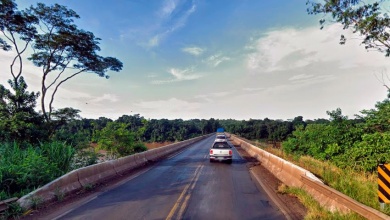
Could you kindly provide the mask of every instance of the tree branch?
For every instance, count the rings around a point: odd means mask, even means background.
[[[55,95],[60,85],[67,81],[68,80],[81,73],[85,71],[87,69],[82,69],[84,70],[81,70],[62,80],[57,84],[51,96],[51,99],[49,105],[49,111],[48,118],[50,119],[52,111],[53,107],[52,109],[52,103],[53,105]]]

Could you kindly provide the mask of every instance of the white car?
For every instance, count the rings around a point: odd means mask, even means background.
[[[214,142],[211,148],[210,149],[209,156],[210,162],[217,161],[227,161],[228,163],[232,163],[232,157],[233,153],[230,145],[225,141],[226,142]]]
[[[217,135],[214,142],[227,142],[227,137],[224,135]]]

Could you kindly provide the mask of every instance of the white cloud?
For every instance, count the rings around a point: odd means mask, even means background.
[[[103,96],[94,98],[89,102],[93,103],[110,102],[115,103],[113,102],[118,102],[119,100],[117,96],[113,94],[103,94]]]
[[[184,70],[175,68],[172,68],[168,70],[168,73],[174,77],[166,80],[158,80],[152,81],[152,84],[163,84],[176,82],[183,81],[193,80],[198,79],[202,77],[200,74],[193,74],[194,70],[193,68],[189,68],[185,69]]]
[[[227,61],[231,60],[231,58],[226,56],[224,56],[221,54],[217,54],[213,55],[207,58],[207,60],[205,60],[205,62],[214,67],[216,67],[220,64],[225,61]]]
[[[192,55],[197,56],[201,55],[205,50],[205,49],[198,47],[188,47],[184,48],[181,50]]]
[[[153,38],[152,36],[145,45],[146,47],[150,48],[159,46],[162,40],[169,36],[172,33],[181,28],[185,26],[188,19],[196,10],[196,5],[193,0],[192,3],[189,7],[183,2],[177,1],[169,1],[169,0],[164,2],[164,3],[160,10],[160,17],[161,19],[159,24],[156,24],[157,27],[153,34]]]
[[[160,41],[161,37],[160,35],[156,35],[150,39],[147,44],[147,47],[153,47],[158,46]]]
[[[151,74],[147,75],[147,78],[156,78],[158,76],[155,74]]]
[[[300,75],[296,75],[288,79],[291,81],[306,79],[312,78],[314,75],[302,74],[298,74]]]
[[[171,98],[166,100],[148,101],[143,101],[133,104],[146,118],[153,118],[157,119],[162,118],[175,119],[179,118],[186,119],[199,118],[199,110],[202,106],[196,102],[190,102],[182,100],[175,98]]]
[[[280,29],[267,32],[263,36],[256,38],[252,38],[250,43],[245,47],[249,52],[246,59],[246,65],[248,70],[252,73],[263,73],[296,69],[314,64],[328,62],[338,62],[336,67],[341,69],[352,68],[359,66],[375,66],[374,61],[380,56],[384,55],[373,51],[368,54],[358,40],[354,40],[353,34],[349,31],[343,31],[339,24],[335,24],[329,26],[322,30],[317,27],[311,27],[303,29],[287,28]],[[346,45],[339,45],[340,33],[342,33],[347,36],[349,40]],[[350,55],[351,50],[355,52],[353,56]]]
[[[227,91],[223,92],[219,92],[207,94],[197,95],[194,97],[197,99],[202,99],[206,101],[207,102],[211,103],[216,101],[216,99],[221,98],[223,98],[233,93],[235,91]]]
[[[260,91],[266,89],[264,88],[244,88],[241,90],[246,91]]]
[[[176,9],[177,5],[177,2],[179,1],[169,0],[165,0],[161,9],[159,13],[159,15],[163,18],[171,16],[172,12]]]

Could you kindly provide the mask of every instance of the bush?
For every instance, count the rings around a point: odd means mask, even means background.
[[[91,165],[98,163],[98,160],[100,156],[102,156],[101,154],[97,153],[92,149],[91,150],[85,149],[87,150],[80,149],[82,150],[78,150],[76,154],[75,154],[71,163],[72,170]]]
[[[141,142],[136,140],[136,133],[128,129],[128,125],[124,123],[119,123],[109,122],[106,127],[101,130],[96,132],[95,136],[99,137],[98,144],[99,148],[102,149],[107,150],[112,156],[116,157],[120,157],[129,155],[147,150],[147,148]]]
[[[283,148],[285,152],[297,155],[307,155],[322,160],[328,160],[342,168],[351,167],[359,171],[372,172],[376,170],[378,164],[389,162],[390,154],[390,131],[388,131],[388,119],[385,120],[383,115],[387,116],[390,108],[390,102],[387,101],[382,103],[377,104],[378,110],[362,111],[368,116],[360,118],[365,120],[349,120],[344,116],[341,115],[341,109],[332,112],[328,112],[332,119],[330,124],[311,124],[304,128],[300,128],[293,132],[292,136],[283,143]]]
[[[389,160],[390,156],[389,145],[390,147],[390,132],[382,133],[377,133],[371,134],[364,134],[362,137],[363,140],[360,142],[356,142],[353,147],[349,148],[344,154],[337,157],[335,161],[337,165],[343,168],[348,167],[353,167],[357,170],[367,171],[371,172],[377,169],[378,164],[385,163]]]
[[[20,197],[37,188],[70,171],[70,162],[74,154],[74,149],[61,143],[54,142],[52,143],[42,144],[37,147],[29,146],[26,149],[22,149],[17,143],[6,143],[0,144],[0,196],[6,198],[1,198],[1,200],[15,196]]]

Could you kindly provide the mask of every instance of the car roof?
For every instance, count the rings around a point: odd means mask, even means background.
[[[226,142],[214,142],[212,148],[230,148],[229,144]]]

